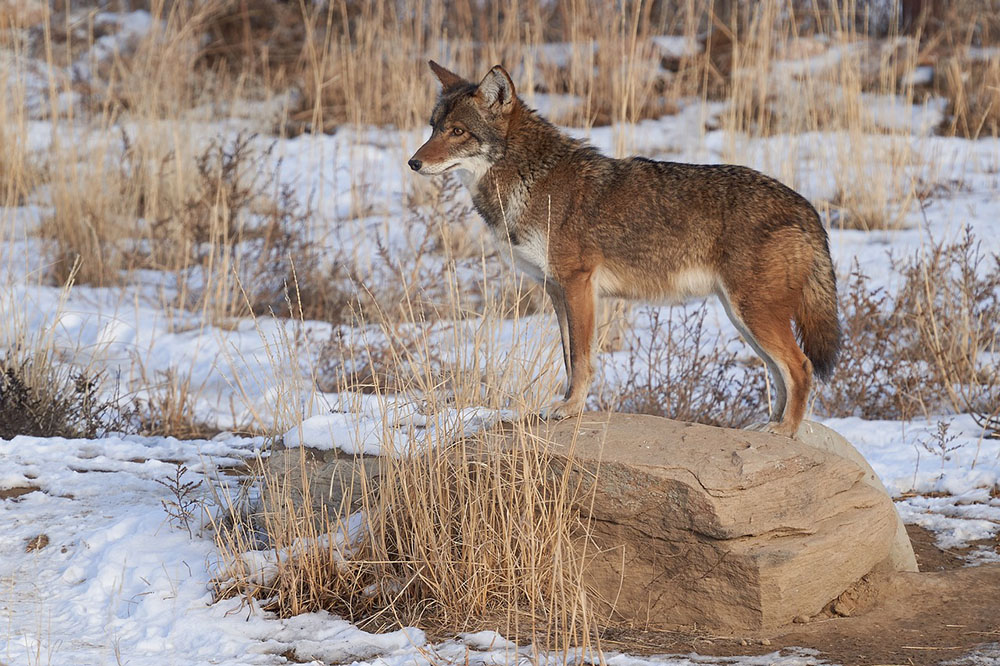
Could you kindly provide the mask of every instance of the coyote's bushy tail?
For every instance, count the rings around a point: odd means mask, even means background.
[[[836,288],[836,277],[825,237],[814,255],[813,268],[805,283],[799,309],[795,316],[800,345],[812,364],[815,376],[825,381],[832,373],[841,349],[841,330],[838,314],[838,304]]]

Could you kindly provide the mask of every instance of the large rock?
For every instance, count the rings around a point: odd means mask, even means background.
[[[295,505],[301,506],[307,497],[312,510],[311,514],[318,520],[318,527],[322,527],[323,517],[346,517],[349,513],[361,509],[363,490],[378,483],[379,471],[379,457],[347,455],[337,450],[322,450],[306,447],[287,448],[276,444],[265,462],[264,475],[268,489],[264,498],[275,498],[277,502],[289,497]]]
[[[724,429],[649,416],[618,414],[584,414],[581,418],[537,425],[534,432],[547,444],[557,471],[571,461],[572,475],[580,484],[578,508],[590,530],[586,569],[591,599],[603,619],[651,629],[690,624],[722,632],[765,630],[817,614],[864,578],[867,586],[878,580],[873,571],[909,569],[913,550],[898,541],[898,517],[890,499],[867,469],[833,450],[766,433]],[[812,439],[831,440],[822,432]]]

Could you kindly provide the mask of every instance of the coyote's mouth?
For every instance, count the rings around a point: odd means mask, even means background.
[[[427,167],[418,172],[422,175],[429,176],[442,175],[451,171],[459,167],[461,165],[457,163],[454,163],[444,168],[439,170],[430,171]]]

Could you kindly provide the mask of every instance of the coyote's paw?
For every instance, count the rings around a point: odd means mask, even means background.
[[[744,430],[760,432],[766,432],[791,438],[794,438],[795,433],[791,431],[788,425],[775,421],[761,422],[748,425],[743,428]]]
[[[556,421],[579,415],[583,410],[584,405],[582,401],[576,401],[562,400],[542,409],[539,414],[541,419]]]

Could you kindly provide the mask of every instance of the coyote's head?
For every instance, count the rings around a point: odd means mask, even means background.
[[[477,86],[432,61],[430,67],[442,84],[442,90],[431,116],[431,136],[416,152],[408,162],[412,170],[424,175],[434,175],[457,169],[468,185],[474,184],[505,151],[507,129],[511,113],[517,103],[514,87],[509,74],[500,66],[494,66]]]

